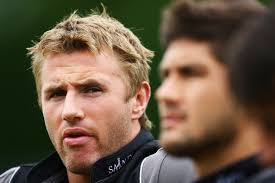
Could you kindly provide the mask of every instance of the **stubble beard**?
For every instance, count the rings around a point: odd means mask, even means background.
[[[193,137],[191,133],[185,134],[181,133],[178,137],[170,138],[169,140],[169,133],[173,133],[172,131],[162,136],[161,137],[161,144],[167,152],[174,156],[181,157],[190,157],[194,159],[198,158],[203,154],[209,152],[213,152],[217,151],[230,144],[234,139],[237,130],[234,125],[230,124],[232,122],[231,119],[228,121],[224,121],[220,123],[216,126],[208,126],[204,131],[204,135],[199,138]]]
[[[64,164],[66,164],[66,167],[67,171],[71,172],[75,174],[84,175],[90,175],[91,173],[91,168],[96,161],[98,161],[99,158],[100,160],[100,156],[97,156],[97,157],[93,155],[93,159],[90,159],[83,162],[74,162],[69,160],[65,163],[64,161]],[[74,160],[74,161],[78,161],[76,160]]]
[[[58,153],[61,158],[63,163],[68,171],[74,173],[74,174],[85,175],[89,175],[92,167],[94,163],[100,159],[102,155],[101,151],[101,145],[99,141],[98,137],[96,137],[97,145],[93,151],[92,149],[90,154],[84,154],[80,153],[79,155],[72,154],[78,152],[69,152],[71,151],[81,151],[81,147],[79,147],[79,150],[77,150],[77,146],[76,148],[75,146],[73,150],[67,149],[67,148],[63,146],[63,149],[59,152]],[[89,150],[85,149],[85,151],[90,152]]]
[[[126,120],[124,116],[118,121],[121,123],[115,123],[120,125],[111,126],[107,127],[112,130],[110,130],[107,135],[109,140],[107,142],[108,144],[98,144],[98,147],[99,151],[95,152],[90,155],[91,156],[86,158],[85,157],[86,161],[79,162],[76,158],[72,159],[67,159],[65,163],[64,159],[63,161],[66,166],[67,170],[73,173],[78,174],[84,174],[88,175],[91,173],[91,169],[94,164],[99,160],[103,158],[116,152],[128,143],[129,143],[130,126],[130,122]],[[99,143],[99,139],[97,139],[98,143]]]

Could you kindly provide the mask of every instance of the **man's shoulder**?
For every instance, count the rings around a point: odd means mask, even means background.
[[[20,183],[24,182],[25,176],[26,176],[28,171],[33,167],[33,164],[25,164],[27,165],[23,165],[11,168],[7,170],[3,173],[0,176],[0,183],[7,183],[20,182]]]
[[[176,182],[180,183],[189,182],[197,177],[191,160],[187,158],[180,158],[174,157],[168,154],[161,148],[156,153],[149,156],[144,159],[141,166],[140,177],[140,179],[141,183],[155,183]]]
[[[263,170],[257,174],[253,176],[248,180],[247,180],[242,183],[274,183],[275,181],[275,166],[273,167],[267,168]]]
[[[19,166],[17,167],[16,167],[9,169],[0,175],[0,183],[10,183],[13,178],[20,168]]]

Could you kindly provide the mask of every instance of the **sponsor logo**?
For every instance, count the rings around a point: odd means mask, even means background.
[[[132,157],[131,153],[130,155],[129,155],[123,159],[119,158],[121,157],[117,158],[117,162],[110,166],[109,166],[108,170],[109,174],[112,174],[116,172],[122,168]]]

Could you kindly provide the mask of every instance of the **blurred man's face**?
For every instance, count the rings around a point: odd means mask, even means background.
[[[126,84],[123,79],[124,73],[118,63],[118,58],[109,50],[105,49],[99,54],[93,54],[88,51],[78,51],[68,54],[62,53],[49,56],[43,63],[41,77],[42,84],[41,97],[43,113],[47,130],[52,142],[69,172],[80,174],[88,174],[92,165],[99,159],[116,151],[133,139],[140,129],[138,121],[133,124],[133,98],[126,100],[127,96]]]
[[[171,43],[165,53],[160,67],[160,71],[162,78],[162,83],[156,93],[156,98],[158,102],[161,121],[161,130],[160,141],[164,148],[169,152],[175,155],[182,155],[195,156],[207,149],[216,148],[220,147],[220,145],[224,145],[232,140],[236,131],[237,108],[227,87],[227,74],[224,66],[215,59],[211,52],[209,45],[204,42],[198,42],[184,39],[180,39]]]

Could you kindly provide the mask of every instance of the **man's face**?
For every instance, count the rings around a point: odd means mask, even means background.
[[[206,42],[199,42],[183,39],[172,42],[166,51],[160,67],[161,76],[163,80],[161,85],[156,92],[156,98],[158,102],[161,121],[161,132],[160,139],[161,143],[167,151],[175,155],[186,155],[194,157],[198,155],[207,149],[217,148],[233,139],[236,128],[237,108],[232,98],[227,86],[227,74],[224,66],[215,59],[211,52],[210,47]]]
[[[133,123],[132,119],[133,97],[126,102],[126,86],[122,79],[124,74],[119,66],[117,57],[110,50],[105,49],[99,54],[93,54],[88,51],[77,51],[69,54],[61,53],[50,56],[43,62],[41,78],[42,84],[41,97],[43,114],[47,130],[51,140],[68,170],[74,173],[88,173],[91,166],[99,159],[116,151],[133,139],[138,132],[140,127],[138,122]]]

